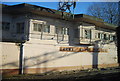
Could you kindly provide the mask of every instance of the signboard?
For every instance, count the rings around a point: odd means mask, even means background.
[[[98,48],[94,48],[82,47],[60,47],[60,51],[67,52],[108,52],[108,50],[106,49]]]

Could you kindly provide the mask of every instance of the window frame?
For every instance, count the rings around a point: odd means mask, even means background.
[[[84,35],[85,39],[91,39],[92,37],[92,33],[91,29],[84,29]],[[88,34],[88,32],[89,32],[89,33]],[[87,34],[87,35],[86,36],[86,34]]]
[[[58,33],[62,35],[69,35],[69,28],[65,27],[61,27],[55,26],[55,34],[59,34]],[[59,32],[59,30],[60,30],[60,31]]]
[[[50,25],[44,25],[43,30],[43,32],[48,33],[50,33]]]
[[[38,32],[42,32],[42,25],[44,24],[37,23],[33,23],[33,31]],[[36,25],[36,26],[35,27],[35,25]]]
[[[10,30],[10,22],[2,22],[2,29],[3,31],[9,31]],[[6,26],[6,25],[8,25]],[[7,27],[8,26],[8,27]]]

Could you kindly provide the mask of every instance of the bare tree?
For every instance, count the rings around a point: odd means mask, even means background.
[[[102,19],[106,22],[111,23],[117,25],[118,25],[118,13],[119,15],[118,6],[118,2],[100,2],[96,3],[93,3],[90,7],[89,5],[88,11],[88,15],[95,16]]]

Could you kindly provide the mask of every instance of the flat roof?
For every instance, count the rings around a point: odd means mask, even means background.
[[[2,13],[15,14],[26,14],[30,13],[38,15],[50,17],[59,19],[63,19],[62,14],[60,11],[52,9],[39,6],[29,4],[23,3],[24,4],[19,4],[10,6],[2,4]],[[109,29],[116,30],[117,26],[114,25],[109,23],[104,22],[104,20],[96,17],[83,14],[74,14],[74,18],[73,20],[72,14],[65,12],[64,11],[65,17],[64,19],[67,19],[67,21],[78,22],[84,22],[93,24],[98,27],[101,27]]]

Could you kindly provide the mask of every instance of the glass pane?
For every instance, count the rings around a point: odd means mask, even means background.
[[[64,34],[67,35],[68,33],[68,28],[64,28]]]
[[[33,26],[33,30],[36,31],[37,31],[37,23],[34,23]]]
[[[91,31],[89,30],[85,30],[85,38],[90,39],[91,35]]]
[[[99,32],[98,34],[98,38],[101,38],[101,36]]]
[[[38,31],[41,32],[42,24],[38,24]]]
[[[45,25],[44,28],[44,32],[50,33],[50,26],[49,25]]]
[[[50,33],[50,24],[48,27],[48,33]]]
[[[106,34],[104,34],[104,38],[106,41],[107,36],[106,38]]]
[[[61,33],[59,34],[65,34],[65,28],[61,27]]]

